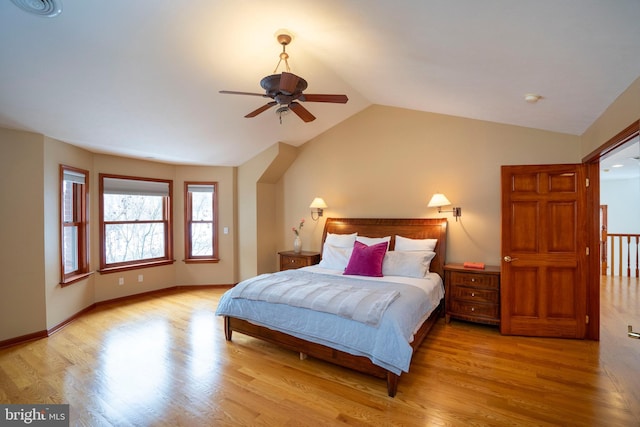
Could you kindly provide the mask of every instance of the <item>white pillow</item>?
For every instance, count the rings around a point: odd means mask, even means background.
[[[407,238],[402,236],[396,235],[395,238],[395,245],[394,250],[399,251],[434,251],[437,243],[437,239],[415,239]]]
[[[389,243],[391,239],[391,236],[389,236],[378,238],[374,238],[363,236],[357,236],[355,241],[358,241],[368,246],[370,246],[381,243],[386,242],[387,244],[387,249]]]
[[[322,259],[318,265],[321,267],[333,270],[344,271],[347,266],[353,250],[353,246],[349,247],[338,247],[325,243],[323,247]]]
[[[324,243],[336,247],[348,247],[352,248],[356,240],[357,233],[347,234],[337,234],[327,233],[326,239]]]
[[[385,254],[382,267],[382,272],[383,276],[399,276],[419,278],[425,277],[429,271],[430,263],[435,256],[435,252],[427,251],[390,251]]]

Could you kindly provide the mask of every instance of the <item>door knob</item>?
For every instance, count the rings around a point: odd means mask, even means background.
[[[507,255],[508,256],[504,256],[503,260],[506,262],[511,262],[519,259],[517,258],[513,258]]]

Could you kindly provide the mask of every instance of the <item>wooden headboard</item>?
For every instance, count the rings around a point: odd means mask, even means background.
[[[446,250],[446,242],[447,220],[443,218],[431,219],[421,218],[413,219],[365,218],[327,218],[322,237],[323,246],[326,239],[327,233],[340,234],[350,234],[356,232],[361,236],[372,237],[380,237],[391,236],[389,250],[393,250],[395,246],[395,236],[399,235],[403,237],[418,239],[439,239],[435,249],[436,255],[431,263],[430,271],[438,273],[444,279],[444,269]]]

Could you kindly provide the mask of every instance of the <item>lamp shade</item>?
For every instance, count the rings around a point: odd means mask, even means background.
[[[445,195],[441,193],[435,193],[430,200],[428,204],[428,207],[438,207],[451,205],[451,202],[447,199]]]
[[[311,208],[320,209],[325,209],[328,207],[323,199],[319,197],[316,197],[312,202],[309,207]]]

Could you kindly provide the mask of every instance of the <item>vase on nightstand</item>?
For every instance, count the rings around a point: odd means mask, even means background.
[[[300,238],[297,234],[296,236],[293,243],[293,249],[295,253],[301,253],[302,247],[302,243]]]

